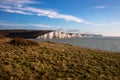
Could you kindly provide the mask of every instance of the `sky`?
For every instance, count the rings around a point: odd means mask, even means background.
[[[0,0],[0,29],[16,29],[41,30],[58,30],[68,32],[78,33],[97,34],[101,34],[105,36],[120,36],[120,0]]]

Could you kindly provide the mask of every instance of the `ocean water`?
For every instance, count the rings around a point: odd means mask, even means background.
[[[44,41],[42,42],[47,41],[54,42],[58,43],[69,44],[77,46],[85,47],[88,48],[101,50],[108,51],[116,52],[120,52],[120,37],[102,37],[98,38],[75,38],[61,39],[53,39],[49,40],[51,39],[47,40],[41,39],[36,39],[36,41]]]

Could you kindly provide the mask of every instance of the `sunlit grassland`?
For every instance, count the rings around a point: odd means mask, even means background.
[[[27,42],[25,39],[25,46],[24,44],[20,45],[22,43],[16,44],[16,42],[12,43],[12,39],[7,38],[3,38],[1,39],[0,40],[0,80],[120,80],[120,54],[118,53],[109,52],[97,50],[95,50],[79,47],[72,46],[63,44],[48,43],[39,42],[41,43],[36,43],[35,44],[39,44],[36,46],[36,45],[32,45]],[[34,44],[34,41],[33,43],[31,44]],[[26,45],[26,44],[30,44],[28,45]]]

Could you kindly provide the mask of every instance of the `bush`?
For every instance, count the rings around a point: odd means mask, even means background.
[[[38,46],[40,44],[34,41],[27,40],[22,38],[14,38],[10,43],[14,45],[18,45],[27,46],[33,45],[34,46]]]
[[[45,42],[52,44],[57,44],[55,42],[47,41]]]
[[[2,34],[0,34],[0,39],[2,39],[7,38]]]

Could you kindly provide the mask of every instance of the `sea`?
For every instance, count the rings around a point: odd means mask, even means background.
[[[90,37],[92,38],[88,37],[84,37],[86,38],[73,38],[59,39],[34,39],[35,41],[46,42],[46,41],[58,43],[64,44],[68,44],[76,46],[85,47],[86,48],[95,49],[107,51],[118,52],[120,52],[120,37]]]

